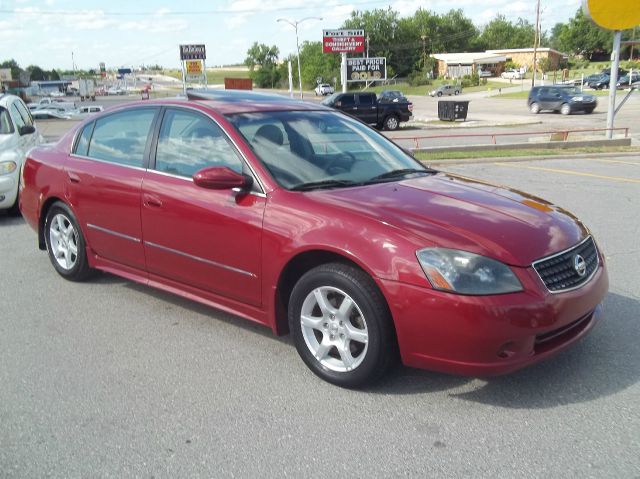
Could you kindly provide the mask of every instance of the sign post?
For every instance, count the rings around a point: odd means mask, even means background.
[[[638,0],[616,0],[614,3],[609,0],[582,0],[582,7],[584,12],[594,23],[603,28],[614,31],[614,41],[612,55],[612,65],[610,71],[610,80],[609,97],[607,119],[607,138],[611,139],[613,136],[613,130],[616,111],[615,106],[616,90],[617,86],[620,55],[621,37],[622,30],[630,29],[635,27],[640,24],[640,8],[638,8]]]

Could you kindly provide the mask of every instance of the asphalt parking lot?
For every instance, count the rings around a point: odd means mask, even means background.
[[[55,273],[45,253],[38,250],[35,233],[21,220],[0,215],[0,290],[0,477],[329,477],[534,477],[565,478],[640,477],[640,325],[639,245],[640,159],[622,156],[617,158],[450,165],[440,169],[518,188],[550,200],[572,211],[589,226],[607,257],[611,287],[605,303],[606,317],[584,341],[552,360],[508,376],[490,379],[465,378],[399,368],[381,384],[363,392],[343,390],[318,380],[302,363],[288,338],[274,338],[268,330],[231,316],[107,274],[83,284],[66,282]]]

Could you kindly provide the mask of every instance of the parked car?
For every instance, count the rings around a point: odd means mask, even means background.
[[[479,69],[478,72],[478,76],[481,78],[486,78],[495,76],[493,72],[490,70],[485,70]]]
[[[522,74],[520,70],[514,69],[510,69],[500,74],[501,78],[506,79],[521,79],[524,77],[523,72]]]
[[[125,95],[126,91],[120,87],[115,86],[111,86],[113,87],[108,88],[106,92],[107,96],[116,95]]]
[[[625,75],[621,77],[617,83],[617,87],[618,89],[629,88],[631,84],[635,83],[640,81],[640,73],[636,72],[634,72]]]
[[[12,215],[19,215],[18,200],[19,178],[25,156],[31,148],[42,143],[43,139],[37,129],[29,110],[22,100],[17,96],[6,94],[0,94],[0,210],[8,211]]]
[[[444,95],[459,95],[462,91],[462,87],[459,85],[452,85],[446,84],[440,86],[428,93],[432,97],[440,97]]]
[[[324,84],[318,84],[314,91],[315,91],[316,96],[320,96],[318,95],[324,96],[329,95],[334,93],[334,87],[327,83],[322,83]]]
[[[53,107],[70,111],[76,108],[76,103],[72,101],[67,101],[63,99],[59,98],[50,98],[46,97],[41,99],[36,103],[30,103],[26,106],[32,111]]]
[[[401,122],[409,121],[412,115],[413,104],[405,98],[397,102],[379,101],[375,93],[335,93],[321,102],[323,105],[337,109],[358,119],[368,124],[375,125],[378,129],[395,130],[399,127]]]
[[[405,365],[447,372],[481,376],[510,372],[551,357],[584,337],[600,319],[608,282],[603,255],[589,230],[571,213],[528,194],[428,169],[396,144],[351,117],[318,105],[241,92],[204,102],[170,99],[130,103],[83,121],[56,144],[33,149],[24,166],[21,210],[58,275],[71,281],[87,280],[96,268],[213,306],[269,327],[278,335],[290,332],[301,358],[316,375],[339,386],[356,387],[370,383],[387,371],[398,354]]]
[[[610,83],[610,79],[609,75],[603,74],[600,75],[600,76],[595,79],[588,82],[587,86],[593,89],[599,90],[609,88]]]
[[[593,112],[597,105],[596,96],[582,92],[579,88],[570,86],[538,86],[531,89],[528,98],[528,105],[531,112],[536,114],[544,110],[558,111],[564,115],[568,115],[578,111],[583,111],[589,114]]]
[[[619,67],[618,70],[618,78],[619,78],[627,74],[629,72],[623,68]],[[602,70],[601,69],[601,73],[606,75],[609,76],[611,75],[611,68],[606,68]]]
[[[100,105],[82,105],[77,110],[67,113],[66,116],[68,119],[79,120],[84,119],[87,117],[95,114],[104,111],[104,107]]]

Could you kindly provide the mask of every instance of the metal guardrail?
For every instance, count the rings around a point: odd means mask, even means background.
[[[420,140],[427,140],[453,138],[470,138],[474,137],[483,138],[490,138],[493,145],[497,144],[497,137],[531,136],[554,135],[554,137],[559,138],[557,141],[568,141],[569,135],[575,133],[598,133],[596,132],[620,131],[624,132],[624,138],[628,138],[629,132],[629,127],[622,127],[620,128],[577,129],[558,130],[519,132],[497,133],[472,133],[422,136],[398,137],[392,137],[393,141],[405,140],[413,141],[415,149],[420,148]]]

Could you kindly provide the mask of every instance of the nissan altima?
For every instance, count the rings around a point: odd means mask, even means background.
[[[56,143],[32,150],[22,170],[20,207],[59,276],[72,281],[87,280],[98,269],[215,307],[271,328],[276,335],[290,333],[303,362],[320,378],[343,387],[359,387],[377,380],[398,358],[407,366],[467,375],[484,376],[511,372],[549,357],[582,339],[599,320],[608,283],[603,255],[593,235],[575,216],[555,205],[522,192],[436,171],[424,166],[387,138],[356,120],[322,106],[266,95],[247,93],[219,93],[208,99],[165,100],[130,103],[88,118]]]

